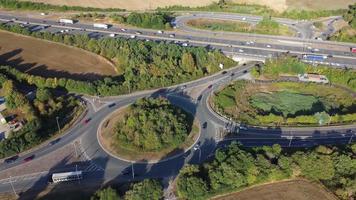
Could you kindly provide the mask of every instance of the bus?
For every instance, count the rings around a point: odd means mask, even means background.
[[[83,179],[82,171],[75,171],[71,172],[57,173],[52,174],[52,179],[53,183],[56,183],[70,181],[80,180]]]

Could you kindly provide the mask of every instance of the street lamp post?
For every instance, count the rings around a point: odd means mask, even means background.
[[[57,124],[59,133],[61,133],[61,131],[59,123],[59,117],[57,115],[56,120]]]
[[[199,164],[201,160],[201,151],[200,147],[198,148],[199,152]]]
[[[352,144],[351,143],[353,139],[354,134],[355,135],[353,132],[348,142],[348,144]]]
[[[135,175],[134,168],[134,163],[132,161],[131,166],[132,171],[131,169],[132,173],[132,178],[133,180]]]

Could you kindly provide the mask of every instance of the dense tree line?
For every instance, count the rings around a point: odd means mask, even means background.
[[[20,10],[34,10],[47,11],[51,10],[58,11],[110,11],[124,11],[124,9],[114,8],[106,8],[106,9],[90,7],[70,6],[62,5],[64,6],[48,4],[44,3],[27,1],[9,0],[0,0],[0,7],[2,8]]]
[[[355,197],[356,193],[356,144],[344,147],[334,147],[320,146],[311,150],[303,150],[285,151],[278,145],[259,147],[250,149],[244,148],[236,143],[233,143],[225,149],[217,149],[214,160],[200,166],[194,165],[189,165],[185,167],[180,171],[177,183],[177,188],[178,196],[183,199],[205,199],[212,195],[239,189],[266,182],[270,182],[290,178],[301,177],[320,182],[326,186],[342,199],[351,199]]]
[[[158,29],[170,29],[171,27],[171,22],[172,22],[174,18],[171,13],[163,12],[158,12],[142,13],[132,12],[126,16],[117,14],[111,14],[109,17],[113,20],[120,23],[124,23],[139,27],[145,28]]]
[[[160,182],[156,180],[150,179],[146,179],[142,181],[137,183],[132,184],[130,188],[125,194],[122,198],[120,196],[116,190],[111,188],[111,187],[101,189],[96,192],[91,198],[91,200],[117,200],[121,199],[130,200],[141,200],[145,199],[150,200],[159,200],[163,198],[163,188]]]
[[[170,147],[177,147],[184,142],[191,129],[193,118],[179,108],[172,105],[167,99],[161,98],[153,99],[155,98],[144,98],[138,100],[129,107],[129,112],[124,117],[123,121],[118,122],[116,130],[117,145],[129,147],[142,151],[155,151]]]
[[[21,84],[23,86],[28,84],[21,83],[8,77],[4,74],[0,74],[0,83],[5,99],[6,106],[8,114],[16,110],[16,113],[21,112],[20,118],[24,122],[24,126],[20,130],[11,132],[9,138],[5,139],[0,142],[0,156],[1,158],[19,153],[36,145],[53,135],[57,131],[56,117],[59,117],[60,126],[64,126],[73,119],[80,109],[78,100],[72,96],[57,96],[53,95],[51,89],[47,88],[36,88],[36,94],[34,99],[30,99],[17,89],[17,85]]]
[[[201,47],[184,47],[174,44],[162,42],[131,40],[123,38],[103,38],[98,40],[90,38],[88,35],[72,35],[54,34],[47,32],[31,32],[25,28],[18,26],[11,26],[0,23],[0,29],[48,40],[62,43],[84,49],[101,55],[115,62],[121,75],[92,82],[77,81],[63,78],[58,79],[54,78],[41,78],[37,76],[26,75],[22,75],[22,79],[32,83],[31,84],[40,82],[43,84],[51,83],[53,87],[58,85],[67,89],[72,92],[76,92],[88,94],[109,95],[116,95],[133,91],[151,88],[163,87],[196,79],[216,72],[220,70],[219,65],[221,62],[227,68],[231,67],[236,63],[225,56],[218,50],[211,50]],[[36,80],[29,80],[30,77]]]

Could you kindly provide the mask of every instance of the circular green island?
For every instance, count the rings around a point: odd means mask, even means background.
[[[214,94],[210,100],[210,104],[214,110],[241,123],[258,126],[316,126],[331,125],[350,124],[356,122],[356,104],[355,93],[351,93],[347,90],[329,85],[312,83],[292,82],[256,83],[241,80],[227,86]]]
[[[109,116],[102,124],[100,129],[99,140],[104,149],[113,155],[123,159],[134,161],[157,161],[182,153],[186,148],[190,147],[199,136],[199,127],[193,116],[182,109],[173,105],[166,98],[144,98],[138,100],[129,106],[118,110]]]

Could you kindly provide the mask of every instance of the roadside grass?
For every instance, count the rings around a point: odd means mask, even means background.
[[[182,153],[186,149],[192,145],[193,145],[196,140],[199,136],[200,129],[198,120],[194,119],[191,131],[183,143],[176,147],[172,146],[168,148],[163,149],[159,151],[151,151],[153,152],[145,151],[141,151],[136,148],[132,148],[124,144],[120,144],[117,140],[115,132],[117,122],[123,120],[125,115],[129,112],[129,107],[125,107],[119,109],[111,114],[103,124],[101,128],[98,136],[101,143],[105,150],[109,152],[114,155],[124,159],[144,162],[145,161],[157,161]],[[193,119],[193,116],[190,117]]]
[[[256,25],[248,24],[250,23],[228,20],[216,20],[204,19],[195,19],[188,21],[188,25],[196,28],[209,30],[216,31],[222,31],[235,32],[250,33],[263,34],[274,35],[293,36],[294,32],[284,25],[281,25],[274,21],[273,20],[265,19]]]

